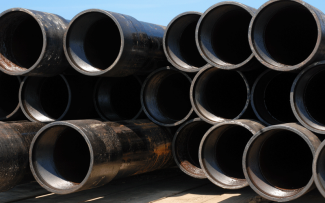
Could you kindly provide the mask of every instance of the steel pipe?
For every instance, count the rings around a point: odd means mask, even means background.
[[[80,75],[71,76],[69,75],[65,76],[61,75],[47,78],[43,77],[26,77],[21,84],[19,92],[19,100],[20,106],[24,114],[30,121],[45,122],[51,122],[66,119],[76,119],[99,118],[94,106],[93,97],[95,84],[97,78],[93,77],[88,77]]]
[[[16,123],[12,122],[8,123],[0,122],[0,192],[6,191],[12,188],[23,181],[25,179],[30,177],[30,175],[32,179],[31,173],[29,169],[29,148],[32,140],[38,130],[42,128],[45,124],[40,123],[24,122],[18,122]]]
[[[51,192],[58,194],[67,194],[97,187],[104,185],[114,179],[120,178],[143,173],[171,166],[173,163],[171,148],[171,142],[172,136],[166,128],[160,127],[148,120],[141,120],[114,122],[102,122],[95,120],[76,120],[72,121],[61,121],[48,124],[39,131],[32,142],[30,150],[30,164],[32,172],[36,180],[46,189]]]
[[[202,179],[206,178],[206,177],[200,165],[198,156],[199,148],[200,143],[203,136],[206,132],[212,125],[205,122],[199,118],[194,119],[190,120],[185,123],[177,130],[173,139],[172,146],[172,150],[174,159],[179,168],[186,174],[190,176],[195,178]]]
[[[260,7],[250,23],[249,32],[249,41],[251,49],[259,61],[266,66],[272,69],[280,71],[290,71],[299,69],[318,61],[325,59],[325,16],[320,10],[301,0],[292,0],[288,1],[276,0],[270,0]]]
[[[298,198],[315,188],[312,171],[312,166],[313,158],[317,149],[321,142],[315,134],[303,127],[294,123],[289,123],[287,124],[276,125],[264,128],[252,137],[246,146],[243,157],[243,166],[245,177],[252,189],[264,198],[274,201],[281,202],[290,201]]]
[[[163,26],[142,22],[130,16],[103,10],[95,9],[89,9],[81,12],[72,19],[64,36],[64,50],[67,58],[72,67],[83,74],[93,76],[122,77],[134,74],[146,73],[150,72],[154,69],[164,66],[168,63],[163,51],[162,40],[166,28]]]
[[[271,125],[275,125],[284,123],[297,122],[297,120],[294,115],[291,108],[290,103],[290,97],[291,87],[297,75],[296,73],[288,72],[282,72],[270,70],[267,70],[260,75],[255,82],[252,89],[252,95],[251,104],[254,111],[256,115],[262,122],[268,126]]]
[[[226,189],[239,189],[248,186],[248,183],[245,179],[242,166],[242,159],[244,150],[246,145],[252,136],[265,127],[259,123],[252,120],[246,120],[240,119],[233,121],[227,121],[217,124],[209,129],[204,135],[201,141],[199,149],[199,159],[201,167],[205,175],[211,182],[220,187]]]
[[[325,197],[325,179],[324,181],[325,173],[325,164],[324,166],[325,158],[325,152],[324,148],[325,144],[325,141],[323,141],[318,148],[315,154],[315,155],[313,163],[313,174],[315,183],[320,193]]]
[[[66,59],[63,49],[63,36],[69,21],[57,15],[43,12],[20,8],[13,8],[5,11],[0,14],[0,70],[11,75],[36,76],[48,77],[57,75],[69,70],[69,69],[73,70]]]
[[[150,74],[145,81],[142,87],[141,94],[141,104],[145,113],[151,121],[159,125],[170,127],[179,125],[187,120],[192,115],[193,111],[190,100],[189,96],[189,92],[191,83],[191,79],[187,74],[172,67],[165,67],[157,70]]]
[[[200,53],[205,60],[210,64],[215,67],[229,70],[233,69],[243,71],[251,70],[258,68],[260,64],[250,49],[247,35],[250,21],[255,14],[256,10],[253,8],[240,3],[235,2],[225,1],[226,2],[217,3],[206,10],[199,20],[196,29],[196,43]]]
[[[198,21],[202,14],[202,13],[192,11],[190,12],[185,12],[180,14],[173,19],[171,21],[168,25],[164,35],[163,42],[163,46],[165,54],[169,62],[175,67],[180,70],[187,72],[198,72],[202,68],[210,66],[202,57],[198,50],[195,40],[195,29]]]

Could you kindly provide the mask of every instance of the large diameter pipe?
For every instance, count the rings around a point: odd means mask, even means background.
[[[39,131],[33,140],[30,150],[30,163],[31,169],[36,180],[46,189],[51,192],[59,194],[66,194],[97,187],[104,185],[114,179],[130,176],[168,167],[173,164],[173,159],[171,149],[171,142],[172,136],[166,128],[158,126],[148,120],[123,121],[119,122],[102,122],[94,120],[76,120],[72,121],[61,121],[48,124]]]
[[[258,68],[260,63],[255,57],[250,48],[247,35],[250,22],[256,11],[257,10],[253,8],[240,3],[227,1],[225,2],[217,3],[206,10],[199,20],[196,29],[196,43],[200,53],[205,60],[211,65],[222,69],[246,71]]]
[[[145,81],[142,87],[141,94],[141,104],[145,113],[148,117],[151,120],[157,124],[162,126],[171,127],[179,125],[186,121],[192,115],[193,111],[190,100],[189,95],[190,88],[192,79],[185,73],[179,70],[172,67],[165,67],[157,70],[150,74]]]
[[[88,77],[81,75],[57,75],[59,76],[47,77],[26,77],[21,84],[19,94],[20,107],[25,115],[30,121],[45,122],[51,122],[66,119],[81,119],[98,118],[98,114],[96,112],[93,101],[94,89],[97,78],[93,77]]]
[[[142,22],[130,16],[103,10],[95,9],[89,9],[81,12],[72,19],[64,36],[64,50],[67,58],[72,67],[83,74],[93,76],[122,77],[134,74],[147,73],[156,68],[166,66],[168,62],[164,54],[162,42],[164,33],[166,28],[163,26]]]
[[[238,119],[240,120],[222,122],[210,128],[204,135],[201,141],[199,149],[199,158],[200,164],[206,176],[211,182],[220,187],[226,189],[239,189],[248,186],[248,182],[245,178],[242,166],[242,159],[245,147],[248,142],[253,135],[265,127],[259,123],[252,120],[248,120]]]
[[[325,144],[325,141],[323,141],[318,148],[315,154],[314,160],[313,163],[313,170],[314,180],[317,187],[320,193],[325,197],[325,157],[325,152],[324,148]]]
[[[11,75],[36,76],[48,77],[60,74],[70,69],[73,70],[69,64],[64,54],[63,45],[63,36],[69,22],[60,16],[54,14],[20,8],[13,8],[5,11],[0,14],[0,70]]]
[[[192,11],[190,12],[185,12],[180,14],[173,19],[171,21],[168,25],[163,39],[163,46],[165,54],[169,62],[176,68],[186,72],[198,72],[202,68],[210,66],[202,57],[197,48],[195,38],[195,32],[196,26],[202,14],[202,13]]]
[[[179,168],[186,174],[190,176],[195,178],[202,179],[206,178],[206,177],[200,165],[199,160],[199,148],[201,140],[204,135],[209,128],[211,128],[211,124],[205,122],[199,118],[194,119],[190,120],[185,123],[177,130],[173,139],[172,146],[172,150],[174,159]]]
[[[296,118],[303,126],[316,133],[325,134],[325,121],[323,112],[325,111],[325,105],[324,107],[325,98],[322,93],[325,87],[324,81],[325,79],[325,70],[324,72],[325,65],[325,61],[321,61],[313,64],[309,66],[300,72],[296,78],[292,86],[290,100],[292,109]]]
[[[254,84],[252,89],[252,93],[251,104],[255,114],[259,119],[261,121],[268,126],[271,125],[275,125],[284,123],[297,122],[297,120],[294,115],[291,108],[290,101],[290,97],[291,87],[298,73],[286,72],[282,72],[271,70],[267,70],[260,75],[256,80]]]
[[[8,123],[0,122],[0,192],[6,191],[12,188],[23,181],[25,179],[30,177],[30,175],[32,179],[31,173],[29,167],[29,148],[32,140],[38,130],[42,128],[45,124],[40,123],[26,122]]]
[[[313,159],[316,151],[321,142],[315,134],[303,127],[295,123],[290,123],[286,124],[276,125],[264,128],[252,137],[246,146],[243,157],[243,166],[245,177],[252,189],[261,196],[272,201],[281,202],[291,201],[300,197],[315,188],[312,170]]]
[[[280,71],[290,71],[299,69],[318,61],[325,59],[324,51],[325,47],[325,16],[320,10],[301,0],[292,0],[288,1],[276,0],[270,0],[260,7],[250,23],[249,32],[249,40],[250,46],[257,59],[266,66],[272,69]]]

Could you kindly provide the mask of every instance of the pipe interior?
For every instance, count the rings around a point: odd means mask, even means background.
[[[153,75],[147,82],[145,86],[143,94],[144,104],[149,114],[156,120],[163,123],[168,124],[172,124],[176,122],[185,118],[189,113],[192,109],[189,96],[189,92],[191,83],[191,79],[186,75],[178,71],[172,70],[163,70]]]
[[[51,121],[56,120],[63,116],[69,107],[70,94],[69,90],[69,86],[67,82],[63,77],[64,76],[57,76],[45,78],[35,77],[28,77],[25,81],[22,92],[22,99],[23,107],[28,114],[34,119],[41,122],[47,122]]]
[[[67,126],[55,126],[49,128],[40,134],[34,145],[32,159],[33,167],[36,173],[45,185],[58,189],[72,189],[78,186],[86,177],[90,167],[90,150],[87,143],[82,135],[76,130]]]
[[[67,46],[67,50],[70,58],[77,67],[85,71],[90,72],[96,72],[104,70],[108,68],[116,61],[121,49],[121,38],[119,29],[117,25],[112,18],[105,14],[97,12],[88,12],[78,17],[71,25],[68,31],[66,40]]]
[[[19,105],[19,94],[20,82],[19,77],[7,75],[8,74],[0,74],[0,95],[3,95],[0,100],[0,119],[4,119],[9,115],[15,111],[15,110]]]
[[[100,114],[104,116],[108,120],[112,121],[123,120],[130,120],[136,118],[141,111],[142,111],[140,98],[141,90],[142,85],[140,80],[134,76],[128,76],[130,77],[118,78],[102,78],[99,83],[97,87],[96,94],[96,104]]]
[[[323,146],[320,152],[319,151],[318,159],[316,161],[316,177],[319,182],[321,185],[323,189],[324,192],[325,188],[325,160],[324,162],[325,158],[325,151]]]
[[[194,89],[194,101],[197,108],[200,113],[205,117],[210,120],[215,121],[220,121],[220,118],[233,119],[240,115],[245,109],[248,97],[248,88],[245,80],[239,72],[233,71],[222,70],[214,68],[211,68],[201,74],[197,80]]]
[[[11,61],[5,66],[1,66],[10,71],[24,71],[32,67],[37,61],[42,51],[43,45],[43,36],[41,28],[36,20],[30,15],[24,12],[20,11],[15,11],[7,13],[0,18],[0,25],[1,29],[0,34],[0,54],[8,60]]]
[[[269,5],[259,13],[255,21],[252,33],[253,35],[253,42],[260,56],[270,64],[279,66],[288,65],[296,65],[307,59],[313,51],[316,45],[318,34],[318,27],[312,13],[304,6],[299,3],[291,1],[278,1]]]
[[[229,5],[220,6],[213,9],[206,15],[201,23],[199,34],[200,45],[203,50],[208,57],[209,58],[216,63],[222,65],[239,64],[245,61],[252,53],[250,48],[248,39],[247,35],[249,27],[250,22],[252,17],[250,13],[241,7],[234,5]]]
[[[206,61],[202,58],[197,48],[195,38],[195,33],[196,25],[201,15],[197,14],[189,14],[183,16],[179,18],[170,25],[166,38],[166,47],[168,51],[169,57],[177,64],[185,68],[194,68],[192,67],[198,68],[206,65]]]

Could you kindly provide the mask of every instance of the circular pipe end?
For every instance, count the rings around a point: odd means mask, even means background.
[[[325,157],[325,149],[324,151],[325,142],[323,141],[316,151],[315,156],[313,163],[313,170],[314,180],[317,187],[320,193],[325,197],[325,167],[324,163]]]

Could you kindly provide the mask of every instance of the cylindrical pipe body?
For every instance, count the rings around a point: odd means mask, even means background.
[[[114,122],[102,122],[95,120],[75,120],[73,121],[60,121],[49,124],[40,130],[33,140],[30,150],[30,159],[31,169],[36,180],[47,190],[59,194],[65,194],[93,188],[101,186],[115,179],[143,173],[171,166],[173,162],[171,147],[171,141],[172,137],[170,133],[166,128],[158,126],[148,120],[141,120]]]
[[[20,107],[27,118],[32,121],[45,122],[51,122],[66,119],[79,119],[98,118],[98,114],[96,112],[93,101],[94,89],[97,78],[95,77],[89,77],[81,75],[59,75],[52,77],[26,77],[21,84],[20,88],[19,97]]]
[[[242,159],[245,146],[253,135],[265,127],[258,122],[251,120],[238,119],[240,120],[228,121],[217,124],[210,128],[204,135],[201,141],[199,149],[199,159],[201,167],[205,175],[211,182],[220,187],[226,189],[239,189],[248,186],[248,183],[245,178],[242,166]]]
[[[163,40],[163,45],[165,54],[169,62],[175,67],[180,70],[187,72],[198,72],[202,68],[210,66],[202,57],[197,48],[195,38],[195,31],[197,23],[201,17],[202,13],[192,11],[190,12],[181,13],[177,16],[168,24]]]
[[[162,40],[166,28],[163,26],[142,22],[130,16],[103,10],[95,9],[92,9],[83,11],[75,16],[70,23],[64,37],[64,50],[69,63],[78,71],[83,74],[93,76],[119,77],[123,77],[135,74],[147,73],[156,68],[164,66],[168,63],[163,51]]]
[[[246,146],[243,157],[243,166],[245,177],[252,189],[261,196],[272,201],[281,202],[290,201],[298,198],[315,188],[315,186],[312,171],[313,158],[317,149],[321,142],[315,134],[303,127],[295,123],[287,123],[289,124],[284,124],[267,127],[255,134],[250,140]]]
[[[325,152],[324,148],[325,144],[325,141],[323,141],[318,148],[315,154],[315,155],[313,163],[313,174],[315,183],[320,193],[325,197],[325,179],[324,181],[325,173],[325,164],[324,166],[325,160]]]
[[[12,188],[18,184],[23,181],[23,179],[31,175],[29,167],[29,148],[31,144],[32,139],[36,134],[38,130],[42,128],[45,124],[40,123],[26,122],[18,122],[16,123],[12,122],[8,123],[0,122],[0,192],[6,191]]]
[[[57,75],[69,70],[69,69],[73,70],[69,64],[64,54],[63,45],[63,37],[69,22],[60,16],[54,14],[20,8],[13,8],[5,11],[0,14],[0,70],[11,75],[36,76],[48,77]]]
[[[185,73],[173,67],[165,67],[157,70],[150,74],[145,81],[142,87],[141,94],[141,104],[145,113],[148,117],[152,121],[159,125],[170,127],[179,125],[184,122],[192,115],[193,111],[190,100],[189,96],[189,92],[191,84],[192,79]]]
[[[205,122],[199,118],[194,119],[190,120],[185,123],[177,130],[173,139],[172,147],[173,155],[175,161],[178,166],[183,172],[192,177],[200,179],[206,178],[206,177],[200,165],[198,156],[199,148],[200,143],[203,136],[210,127],[211,129],[211,125]]]
[[[250,46],[257,59],[264,65],[272,69],[280,71],[289,71],[301,69],[312,63],[325,59],[325,15],[318,9],[301,0],[292,0],[288,1],[278,0],[269,0],[258,9],[249,26],[249,40]]]
[[[234,2],[227,1],[219,3],[212,6],[205,11],[198,22],[196,29],[196,43],[200,53],[205,60],[211,65],[222,69],[233,70],[247,71],[258,68],[260,63],[255,57],[250,48],[247,35],[250,22],[256,11],[257,10],[253,8],[240,3]]]
[[[298,73],[286,72],[282,72],[271,70],[265,70],[256,80],[252,88],[252,93],[251,104],[255,114],[262,122],[268,126],[271,125],[275,125],[285,123],[295,122],[297,121],[292,111],[290,104],[290,99],[291,87]]]

